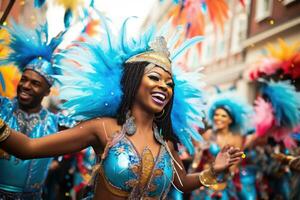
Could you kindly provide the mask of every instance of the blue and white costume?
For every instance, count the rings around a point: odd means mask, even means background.
[[[50,158],[26,160],[22,160],[15,157],[4,152],[1,152],[0,157],[0,190],[9,193],[14,193],[14,198],[21,197],[32,199],[40,199],[41,189],[46,177],[49,165],[52,159]],[[0,96],[0,117],[13,129],[23,133],[32,138],[37,138],[45,136],[58,131],[58,126],[70,127],[74,125],[74,121],[61,114],[53,114],[43,107],[38,113],[30,114],[30,115],[19,109],[17,99],[10,100]],[[0,193],[0,200],[1,198],[1,191]]]
[[[7,58],[0,61],[0,65],[4,65],[12,63],[22,72],[26,70],[32,70],[36,72],[46,80],[50,87],[54,84],[54,79],[52,75],[57,74],[52,65],[53,52],[62,40],[62,35],[53,39],[48,43],[47,27],[43,26],[36,30],[32,30],[17,24],[13,23],[11,27],[3,27],[8,31],[10,39],[8,46],[10,50]],[[2,151],[1,150],[0,161],[0,199],[40,199],[41,189],[46,177],[51,158],[26,160],[21,160]],[[0,96],[0,118],[4,120],[12,129],[22,132],[31,138],[39,138],[59,131],[58,126],[71,127],[75,125],[75,121],[61,114],[54,114],[43,107],[38,113],[29,114],[20,109],[17,98],[10,100]]]
[[[137,151],[123,129],[120,133],[116,133],[114,137],[107,145],[101,159],[99,173],[102,180],[105,184],[110,192],[118,196],[129,197],[146,197],[165,198],[173,180],[173,170],[172,159],[167,149],[166,144],[156,129],[155,134],[155,138],[161,145],[160,151],[155,159],[149,149],[144,149],[141,156]],[[113,165],[113,171],[111,169]]]

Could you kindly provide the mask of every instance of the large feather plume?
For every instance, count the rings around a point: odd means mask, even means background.
[[[261,92],[264,98],[265,97],[271,103],[274,111],[274,115],[276,120],[276,125],[280,127],[292,128],[292,129],[296,127],[300,122],[300,93],[296,91],[295,86],[291,85],[289,81],[283,81],[277,82],[271,81],[263,85],[261,89]]]
[[[268,131],[273,127],[275,123],[275,119],[273,109],[271,103],[265,101],[263,98],[260,97],[255,100],[255,107],[254,105],[255,112],[255,116],[254,121],[256,128],[256,134],[260,137],[267,135]]]
[[[20,78],[20,74],[17,68],[13,66],[4,66],[0,67],[0,95],[6,97],[13,99],[16,95],[16,92],[17,84]]]
[[[256,80],[261,77],[273,75],[279,72],[284,75],[288,75],[294,79],[300,78],[300,41],[297,41],[289,46],[283,39],[279,38],[276,46],[270,43],[266,45],[265,50],[266,48],[266,54],[264,57],[250,67],[246,74],[250,77],[251,80]]]
[[[11,98],[15,97],[16,93],[17,84],[19,80],[20,76],[20,74],[18,70],[15,66],[9,65],[11,66],[1,66],[0,69],[0,95],[6,97]],[[0,29],[0,42],[1,40],[0,49],[0,58],[1,60],[6,58],[9,53],[9,48],[8,46],[10,41],[9,37],[9,33],[4,29]]]
[[[175,84],[174,97],[174,101],[171,116],[173,126],[173,130],[175,131],[177,136],[181,142],[187,149],[192,155],[194,153],[194,149],[192,143],[192,138],[198,141],[202,139],[197,129],[198,128],[205,128],[202,122],[205,116],[204,109],[205,111],[204,104],[205,98],[202,89],[201,80],[202,76],[199,71],[193,72],[184,72],[178,67],[173,67],[173,71],[174,75],[173,77]]]
[[[283,81],[279,82],[269,81],[270,82],[265,82],[261,89],[262,96],[272,105],[272,115],[274,115],[274,122],[272,127],[267,131],[278,141],[285,141],[286,144],[291,144],[290,135],[296,127],[300,125],[300,93],[296,91],[294,86],[288,81]],[[269,120],[268,118],[264,120]]]
[[[18,67],[20,71],[23,71],[25,66],[31,61],[39,57],[50,62],[52,58],[53,53],[56,48],[62,40],[62,34],[58,37],[54,38],[49,42],[48,34],[47,25],[41,26],[35,30],[30,29],[25,27],[26,26],[19,25],[13,22],[11,27],[6,26],[2,27],[8,31],[10,39],[10,43],[7,45],[10,50],[9,55],[4,59],[0,59],[0,65],[6,65],[11,63]]]

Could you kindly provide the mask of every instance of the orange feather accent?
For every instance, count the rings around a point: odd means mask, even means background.
[[[1,66],[0,69],[0,73],[2,76],[4,80],[4,86],[0,84],[0,95],[6,97],[10,98],[14,98],[16,95],[16,91],[17,85],[20,79],[21,75],[18,70],[17,67],[11,66]]]

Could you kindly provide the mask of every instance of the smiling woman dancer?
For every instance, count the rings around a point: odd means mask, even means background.
[[[217,183],[215,176],[240,161],[242,153],[239,149],[227,146],[222,149],[209,169],[196,174],[186,174],[176,150],[177,141],[182,142],[192,153],[193,149],[190,138],[190,134],[197,136],[196,130],[192,130],[191,124],[201,125],[199,121],[201,114],[202,96],[200,90],[195,87],[200,83],[190,81],[197,79],[197,74],[186,74],[173,67],[171,61],[175,59],[188,47],[200,41],[200,38],[195,38],[185,43],[170,56],[164,37],[156,37],[153,28],[148,30],[138,39],[128,39],[125,34],[127,19],[124,23],[118,41],[111,34],[104,18],[103,21],[105,33],[101,42],[91,40],[61,54],[63,58],[73,59],[77,62],[64,62],[64,66],[60,68],[66,75],[57,77],[65,86],[61,91],[63,99],[68,100],[62,107],[69,110],[71,115],[84,122],[73,128],[47,137],[36,139],[31,139],[11,129],[1,121],[0,126],[0,144],[1,148],[22,158],[44,157],[65,154],[78,151],[87,147],[92,146],[99,158],[94,199],[158,199],[165,199],[171,185],[184,192],[193,190],[203,185],[207,186]],[[85,70],[78,69],[78,63],[83,66]]]
[[[203,135],[204,139],[208,142],[203,149],[202,156],[202,161],[198,167],[201,169],[206,168],[206,162],[210,162],[211,159],[214,159],[223,146],[228,145],[232,145],[241,149],[245,149],[253,144],[256,138],[255,135],[249,135],[245,136],[245,133],[250,124],[252,111],[251,106],[243,102],[235,93],[227,91],[219,94],[212,98],[208,107],[208,113],[207,115],[209,124],[212,125],[212,129],[207,130]],[[243,166],[239,168],[236,167],[230,168],[230,174],[224,174],[219,176],[220,180],[224,180],[212,187],[199,190],[194,192],[194,199],[202,199],[204,194],[206,199],[223,199],[221,200],[230,199],[256,199],[255,180],[255,174],[250,167]],[[239,188],[236,188],[237,184]]]

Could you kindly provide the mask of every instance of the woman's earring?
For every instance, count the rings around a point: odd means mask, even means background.
[[[129,110],[126,115],[126,121],[124,127],[127,135],[131,136],[135,134],[136,130],[136,125],[134,121],[135,118],[132,115],[131,117],[131,113]]]

